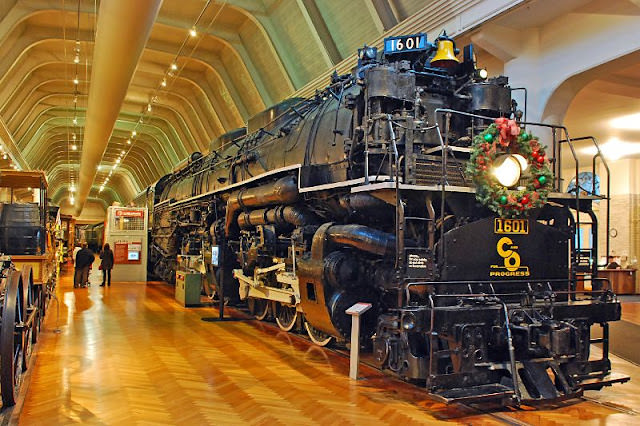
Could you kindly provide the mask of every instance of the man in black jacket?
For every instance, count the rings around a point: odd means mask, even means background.
[[[95,259],[93,252],[87,248],[87,244],[82,242],[82,249],[77,253],[75,261],[74,282],[74,288],[85,287],[88,282],[89,269]]]

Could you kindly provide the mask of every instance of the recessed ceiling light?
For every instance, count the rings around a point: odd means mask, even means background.
[[[610,122],[610,126],[617,129],[636,130],[640,130],[640,113],[636,113],[628,115],[619,117],[611,120]]]
[[[635,142],[629,141],[623,141],[616,137],[612,137],[606,142],[600,145],[600,149],[603,155],[606,159],[614,161],[631,155],[640,154],[640,141]],[[598,152],[595,146],[590,146],[583,149],[583,152],[590,155],[594,155]]]

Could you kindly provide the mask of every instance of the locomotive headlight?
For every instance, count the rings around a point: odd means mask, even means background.
[[[416,322],[416,318],[414,314],[412,313],[406,313],[402,318],[402,327],[406,330],[411,330],[415,328]]]
[[[500,156],[496,159],[492,173],[496,178],[500,184],[508,188],[517,184],[520,178],[522,170],[520,160],[514,155],[508,154]],[[526,161],[523,157],[522,159],[526,166]]]
[[[488,78],[488,72],[486,69],[482,68],[476,71],[478,78],[485,80]]]
[[[518,154],[514,154],[513,157],[515,157],[518,161],[520,165],[521,171],[523,173],[528,169],[528,165],[527,161],[522,155]]]

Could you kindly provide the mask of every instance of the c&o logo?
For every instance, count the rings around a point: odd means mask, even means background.
[[[503,258],[503,265],[491,265],[490,276],[499,277],[521,277],[527,276],[531,275],[527,266],[521,266],[521,258],[517,251],[518,248],[509,237],[501,237],[497,244],[496,248],[498,255]]]

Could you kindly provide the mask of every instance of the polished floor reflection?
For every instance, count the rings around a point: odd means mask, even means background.
[[[314,346],[304,340],[255,321],[205,322],[201,318],[215,316],[218,312],[211,308],[182,308],[174,301],[171,287],[161,283],[113,283],[110,288],[99,287],[100,277],[92,276],[93,285],[86,289],[74,289],[68,273],[58,287],[58,303],[52,301],[45,329],[38,344],[36,363],[20,418],[20,424],[64,425],[69,424],[144,424],[162,425],[307,424],[432,424],[436,422],[452,422],[468,424],[640,424],[640,375],[636,366],[616,358],[615,369],[635,376],[632,382],[599,392],[588,392],[588,399],[575,401],[553,408],[502,411],[486,414],[465,407],[447,406],[432,402],[421,389],[397,381],[368,368],[363,369],[364,380],[353,382],[348,379],[348,360],[342,356]]]

